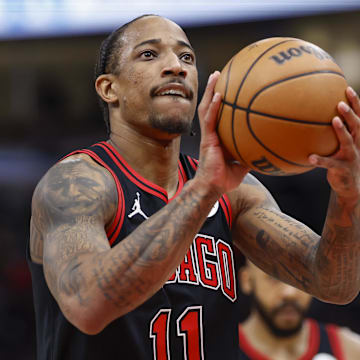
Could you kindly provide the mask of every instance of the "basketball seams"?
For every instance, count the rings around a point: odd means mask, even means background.
[[[250,100],[248,104],[247,111],[251,112],[251,106],[254,101],[258,95],[269,88],[290,80],[296,79],[302,77],[318,74],[322,75],[323,74],[330,74],[337,75],[345,79],[345,76],[341,73],[336,71],[330,70],[316,70],[318,71],[314,71],[302,73],[290,76],[283,79],[278,80],[265,86],[256,92]],[[320,125],[320,121],[319,123],[315,121],[313,122],[305,122],[308,123],[318,124]],[[289,117],[289,121],[297,121],[294,119],[290,119]],[[270,113],[269,116],[273,116]],[[302,122],[299,119],[298,122]],[[326,123],[321,123],[321,124],[325,124]]]
[[[308,168],[312,168],[314,166],[300,164],[289,160],[279,155],[265,145],[257,136],[253,130],[250,121],[250,113],[256,113],[262,115],[261,113],[255,111],[251,111],[251,106],[254,101],[258,95],[270,87],[275,86],[283,82],[305,76],[310,76],[316,74],[332,74],[340,76],[344,78],[343,74],[335,71],[329,70],[317,70],[319,71],[314,71],[295,75],[282,79],[267,85],[261,89],[252,97],[246,110],[246,121],[248,129],[251,134],[256,142],[275,157],[283,161],[292,165]],[[265,114],[269,117],[291,122],[303,123],[307,125],[327,126],[331,126],[331,122],[328,123],[304,121],[293,119],[289,119],[283,118],[268,114]]]
[[[227,94],[229,81],[231,69],[234,58],[232,58],[230,62],[226,77],[226,81],[225,86],[224,96],[223,98],[225,99]],[[222,115],[224,105],[224,101],[222,101],[221,107],[219,112],[218,119],[220,119]]]
[[[317,52],[300,43],[305,40],[290,37],[282,38],[265,39],[268,43],[253,43],[247,52],[240,52],[231,58],[227,69],[222,72],[221,87],[223,98],[218,117],[217,130],[234,157],[255,171],[269,175],[291,175],[306,172],[313,168],[306,159],[309,152],[319,150],[321,154],[332,154],[337,142],[332,130],[332,122],[329,115],[333,113],[332,102],[343,98],[341,90],[346,79],[339,66],[332,66],[327,62],[317,66],[319,60],[331,58],[322,54],[322,48]],[[301,104],[302,100],[306,100],[306,93],[312,97],[310,89],[320,91],[328,85],[340,87],[339,93],[333,90],[329,95],[323,94],[319,99],[320,103],[324,103],[325,115],[317,108],[313,116],[310,108],[303,109]],[[271,64],[263,62],[269,57],[281,65],[296,57],[307,53],[315,56],[305,59],[299,63],[291,63],[290,68],[275,69],[273,74]],[[307,138],[308,134],[315,142],[308,145],[291,141],[292,137],[288,138],[283,133],[289,132],[293,136],[297,136],[297,129],[301,130],[300,136]],[[310,87],[305,93],[297,93],[297,83],[306,84]],[[283,102],[276,107],[277,96],[284,97]],[[266,129],[269,119],[273,123],[269,133]],[[251,82],[253,75],[261,84]],[[265,74],[259,73],[265,67],[269,72]],[[307,64],[315,64],[312,68],[306,68]],[[279,172],[283,168],[286,173]]]
[[[222,101],[221,107],[219,111],[218,117],[217,130],[218,130],[219,125],[222,115],[225,104],[227,104],[225,100],[226,98],[230,76],[231,69],[234,58],[233,57],[230,61],[228,71],[227,69],[225,88],[224,95]],[[236,147],[236,142],[234,137],[234,133],[233,131],[231,132],[233,143]],[[246,164],[245,159],[244,161],[239,153],[238,154],[240,159]]]
[[[258,95],[270,87],[275,86],[283,82],[305,76],[310,76],[316,74],[332,74],[340,76],[344,78],[343,74],[335,71],[329,70],[319,70],[315,71],[293,75],[289,77],[282,79],[267,85],[258,91],[252,98],[249,102],[249,106],[245,109],[246,113],[246,121],[248,129],[256,142],[275,157],[292,165],[303,167],[307,167],[311,168],[313,166],[308,166],[304,165],[288,160],[277,154],[272,150],[265,145],[257,136],[253,130],[250,120],[250,113],[256,114],[273,118],[284,121],[299,123],[302,123],[307,125],[326,126],[331,126],[331,122],[327,123],[312,121],[305,121],[294,119],[288,118],[284,118],[269,114],[262,114],[259,112],[251,110],[251,106],[254,101]]]
[[[310,121],[291,118],[275,115],[251,109],[251,105],[258,95],[265,90],[273,86],[275,86],[283,82],[304,76],[308,76],[316,74],[331,74],[338,75],[343,78],[345,78],[342,73],[330,70],[317,70],[319,71],[314,71],[295,75],[282,79],[267,85],[259,90],[251,99],[249,103],[248,107],[244,107],[240,106],[235,103],[233,103],[223,100],[223,105],[227,105],[233,108],[233,110],[240,110],[244,111],[248,113],[259,115],[266,117],[270,117],[274,119],[291,122],[306,124],[312,125],[327,126],[331,125],[331,121],[327,123],[314,121]]]
[[[305,168],[312,168],[314,167],[310,165],[306,165],[294,162],[284,158],[276,153],[265,145],[255,134],[249,123],[248,114],[247,115],[247,122],[248,128],[253,137],[260,146],[261,144],[261,146],[275,157],[289,164]]]
[[[269,117],[276,120],[279,120],[291,122],[304,124],[309,125],[326,126],[330,126],[331,122],[326,123],[322,122],[312,121],[308,121],[290,118],[270,114],[261,112],[259,111],[250,109],[246,107],[242,107],[225,101],[224,104],[225,105],[229,106],[236,110],[240,110],[246,112],[250,114],[260,115],[264,117]]]
[[[250,66],[246,72],[239,86],[235,96],[234,104],[236,104],[241,90],[248,76],[253,68],[261,58],[271,50],[276,47],[287,42],[294,41],[298,41],[298,39],[292,38],[280,42],[273,45],[267,49],[256,58]]]
[[[235,96],[234,103],[233,105],[237,104],[237,101],[241,90],[247,78],[251,71],[260,59],[266,54],[274,48],[278,46],[287,42],[295,41],[299,40],[294,38],[290,38],[285,40],[284,40],[277,43],[273,45],[264,51],[255,59],[246,72],[238,88]],[[239,158],[243,160],[245,164],[250,165],[245,161],[244,160],[239,151],[235,137],[234,124],[235,113],[235,109],[233,106],[232,115],[231,126],[231,130],[233,141],[234,148],[237,153],[239,157]]]

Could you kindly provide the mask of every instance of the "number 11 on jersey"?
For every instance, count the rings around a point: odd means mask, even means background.
[[[177,329],[177,335],[183,337],[184,360],[204,360],[203,337],[203,331],[202,306],[191,306],[186,308],[184,312],[176,319]],[[171,309],[161,309],[154,317],[150,323],[150,337],[153,342],[153,360],[171,360],[169,338],[169,326],[171,313]]]

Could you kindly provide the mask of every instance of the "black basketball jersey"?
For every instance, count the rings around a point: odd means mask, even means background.
[[[309,318],[306,322],[310,330],[307,350],[298,360],[314,360],[318,357],[320,360],[321,354],[327,354],[326,359],[345,360],[338,334],[338,329],[336,325],[330,324],[323,324]],[[273,360],[261,353],[251,345],[239,324],[239,344],[240,350],[238,360]]]
[[[118,360],[203,360],[236,359],[238,351],[236,310],[237,284],[233,250],[230,232],[232,215],[228,198],[225,194],[216,202],[182,262],[173,275],[157,293],[136,309],[109,324],[100,334],[89,336],[81,332],[66,320],[48,289],[44,278],[42,266],[29,261],[33,280],[35,313],[36,315],[38,360]],[[118,196],[118,206],[115,218],[107,232],[110,245],[115,246],[138,226],[170,201],[164,189],[148,181],[132,169],[114,148],[108,142],[102,142],[70,154],[81,153],[87,154],[109,171],[115,180]],[[188,156],[180,155],[178,166],[179,185],[175,196],[180,193],[186,181],[194,177],[197,166],[197,161]]]

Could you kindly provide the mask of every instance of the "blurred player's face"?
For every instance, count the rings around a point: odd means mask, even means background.
[[[119,58],[119,71],[114,86],[118,99],[118,103],[121,119],[142,132],[167,138],[190,132],[192,122],[195,112],[197,100],[198,82],[195,55],[183,30],[176,24],[166,19],[155,16],[150,16],[139,20],[130,25],[126,30],[123,37],[123,44]]]
[[[284,337],[291,336],[300,330],[306,313],[310,305],[312,297],[308,294],[282,282],[268,275],[252,264],[248,264],[241,278],[243,282],[242,287],[252,298],[253,305],[252,310],[260,320],[264,322],[275,336]]]

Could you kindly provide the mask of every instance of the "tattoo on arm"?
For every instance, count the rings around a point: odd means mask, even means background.
[[[318,236],[306,226],[286,215],[282,213],[271,195],[254,177],[248,179],[242,198],[245,198],[245,203],[243,207],[239,212],[239,217],[235,220],[234,229],[234,240],[243,253],[253,262],[265,271],[277,278],[281,280],[308,291],[311,284],[312,275],[309,266],[316,253]]]
[[[184,187],[183,194],[175,199],[160,211],[144,222],[126,239],[116,246],[122,250],[111,252],[104,257],[100,255],[94,258],[96,265],[93,269],[93,275],[97,282],[98,287],[106,298],[116,307],[120,308],[129,307],[133,308],[133,304],[138,302],[140,298],[149,297],[149,291],[153,293],[158,290],[159,284],[163,284],[170,276],[182,259],[195,234],[208,214],[201,209],[201,196],[196,192],[187,192]],[[158,279],[152,288],[150,284],[154,283],[154,279]],[[178,259],[175,266],[170,264],[174,264],[174,258]],[[127,289],[125,295],[123,289]]]
[[[32,260],[38,262],[43,262],[45,274],[49,287],[57,299],[61,302],[62,294],[78,296],[80,303],[87,302],[79,291],[80,285],[84,286],[86,279],[81,269],[81,254],[88,254],[109,249],[104,228],[105,224],[110,221],[116,207],[116,190],[109,174],[93,162],[76,159],[63,162],[54,166],[40,182],[34,194],[33,201],[33,211],[31,223],[31,239],[30,244]]]
[[[247,184],[250,195],[246,194],[242,196],[251,200],[249,205],[235,223],[235,241],[246,256],[265,271],[282,280],[311,293],[321,299],[343,302],[346,298],[350,299],[357,293],[360,286],[360,204],[346,204],[337,199],[336,194],[332,193],[324,229],[321,238],[305,225],[282,213],[277,207],[272,205],[272,199],[261,197],[258,193],[264,193],[261,187],[249,180]]]
[[[317,247],[313,232],[306,227],[283,214],[282,214],[273,209],[261,208],[253,213],[258,219],[264,222],[264,227],[259,230],[256,235],[256,243],[267,256],[270,261],[277,260],[273,266],[273,270],[277,276],[281,276],[286,281],[308,291],[311,281],[311,277],[308,260],[313,257]]]
[[[359,236],[360,230],[359,204],[348,207],[337,199],[336,194],[332,193],[330,197],[328,212],[322,235],[322,239],[319,246],[319,250],[316,255],[316,269],[321,282],[325,284],[326,291],[333,292],[332,297],[345,298],[350,294],[354,295],[354,290],[359,289],[360,285],[360,240]]]
[[[33,217],[30,223],[30,239],[31,237],[30,246],[30,252],[32,261],[36,263],[41,264],[42,262],[43,248],[43,241],[41,233],[41,230],[37,228],[37,226],[33,215]]]
[[[181,194],[161,210],[142,223],[137,229],[110,250],[104,229],[104,224],[109,224],[116,211],[116,190],[113,179],[96,165],[88,161],[61,163],[52,169],[41,182],[34,196],[34,220],[39,228],[43,229],[44,247],[43,261],[47,282],[53,294],[61,304],[62,300],[71,297],[84,307],[89,307],[95,297],[111,304],[121,312],[130,310],[154,293],[166,282],[183,258],[195,235],[216,200],[214,194],[209,194],[207,189],[203,189],[191,181],[186,184]],[[62,303],[62,309],[66,309],[68,303]]]

